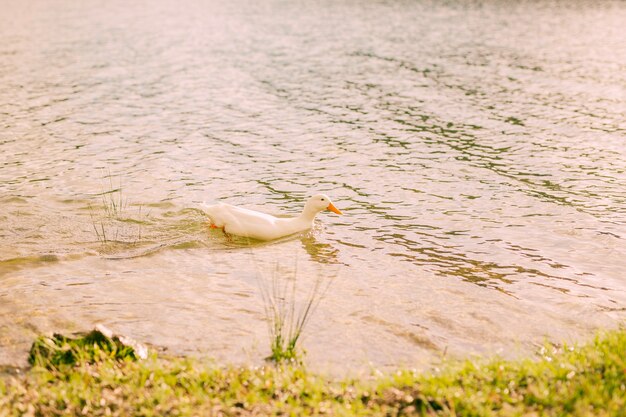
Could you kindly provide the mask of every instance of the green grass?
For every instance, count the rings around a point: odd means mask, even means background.
[[[61,369],[68,366],[74,366],[81,363],[93,363],[110,360],[136,360],[137,356],[133,348],[123,344],[118,337],[108,337],[98,330],[94,330],[81,337],[71,338],[59,334],[55,334],[51,337],[42,336],[37,338],[31,347],[29,354],[28,361],[32,365],[52,370]]]
[[[220,367],[185,358],[158,358],[154,356],[142,361],[106,356],[77,363],[73,366],[54,367],[36,366],[23,375],[0,381],[0,416],[81,416],[147,416],[276,415],[297,416],[308,415],[367,416],[428,415],[463,416],[626,416],[626,331],[616,331],[604,334],[588,345],[578,348],[547,348],[538,359],[513,362],[495,359],[483,363],[469,362],[448,365],[445,370],[432,375],[404,370],[366,380],[346,379],[330,379],[311,372],[302,366],[288,365],[255,368]]]

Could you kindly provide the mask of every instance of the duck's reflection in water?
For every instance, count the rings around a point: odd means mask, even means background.
[[[310,255],[311,259],[322,264],[343,264],[339,260],[339,249],[335,248],[331,243],[322,242],[318,242],[314,236],[307,234],[301,238],[302,246],[306,252]]]

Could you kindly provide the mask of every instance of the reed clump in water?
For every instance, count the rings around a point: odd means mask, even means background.
[[[270,349],[271,353],[266,359],[275,363],[288,362],[301,362],[303,351],[298,347],[303,332],[327,291],[332,281],[318,276],[311,285],[303,300],[298,300],[297,281],[297,268],[292,277],[283,277],[279,272],[279,268],[277,264],[268,286],[263,281],[260,286],[270,341]]]
[[[111,173],[107,175],[109,182],[109,188],[98,194],[100,198],[99,210],[95,210],[90,207],[90,214],[92,226],[98,240],[103,244],[115,242],[130,244],[135,245],[142,241],[142,225],[146,222],[140,205],[137,213],[128,213],[129,204],[128,197],[124,195],[121,176],[117,186],[114,185]]]
[[[110,219],[117,219],[121,218],[123,211],[128,207],[128,201],[123,194],[122,181],[120,176],[119,181],[119,187],[114,187],[110,172],[108,176],[110,189],[101,193],[102,206],[106,215]]]

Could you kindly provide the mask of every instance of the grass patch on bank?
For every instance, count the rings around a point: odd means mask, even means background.
[[[30,350],[28,360],[31,365],[53,370],[84,363],[93,363],[114,360],[137,360],[139,356],[133,347],[126,344],[116,336],[108,336],[100,330],[94,330],[81,337],[71,338],[59,334],[55,334],[51,337],[42,336],[36,339]]]
[[[166,359],[153,356],[141,361],[110,357],[93,362],[94,355],[86,355],[91,360],[61,367],[35,366],[23,375],[0,381],[0,416],[66,416],[115,416],[308,415],[364,416],[370,415],[521,416],[626,416],[626,331],[604,333],[585,347],[546,348],[539,359],[519,361],[490,360],[483,363],[467,362],[449,365],[446,369],[435,374],[421,373],[406,370],[365,380],[349,379],[329,379],[311,372],[301,366],[289,365],[248,368],[211,366],[189,358]]]

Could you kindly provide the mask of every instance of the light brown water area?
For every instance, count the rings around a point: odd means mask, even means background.
[[[117,332],[177,353],[212,357],[220,361],[261,363],[270,350],[262,291],[270,288],[273,277],[297,280],[297,301],[319,278],[331,284],[302,337],[308,365],[344,370],[427,365],[444,355],[500,354],[508,357],[529,352],[546,340],[580,342],[599,328],[618,326],[626,314],[626,1],[318,1],[0,1],[0,364],[23,363],[32,339],[40,333],[88,330],[101,323]],[[220,201],[281,215],[298,214],[309,195],[327,193],[344,215],[321,212],[312,231],[270,243],[249,242],[207,229],[200,204]]]

